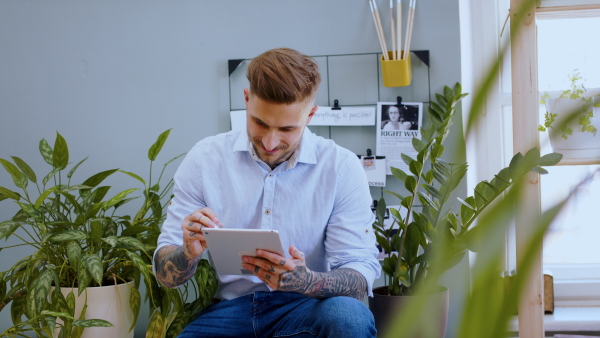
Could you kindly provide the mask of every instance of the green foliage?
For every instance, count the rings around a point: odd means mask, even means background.
[[[167,166],[182,154],[165,163],[156,182],[152,180],[152,166],[168,137],[170,129],[161,134],[147,152],[150,163],[149,177],[147,181],[134,173],[113,169],[98,172],[79,184],[71,184],[72,175],[87,158],[73,165],[65,176],[69,161],[69,149],[66,141],[58,132],[52,148],[44,138],[39,142],[40,155],[51,168],[41,181],[28,164],[19,157],[12,156],[12,161],[0,158],[0,163],[10,175],[14,184],[21,192],[14,191],[6,187],[0,187],[0,200],[12,201],[19,206],[19,211],[10,219],[0,222],[0,239],[16,238],[22,242],[14,246],[29,246],[35,249],[34,253],[19,260],[8,270],[0,273],[0,311],[9,305],[14,326],[5,331],[0,336],[25,336],[23,332],[32,331],[39,337],[50,337],[55,328],[60,327],[61,336],[79,337],[85,327],[111,325],[103,320],[85,320],[85,312],[75,319],[75,296],[72,292],[65,298],[60,291],[60,287],[76,287],[79,295],[88,287],[116,284],[131,280],[135,281],[129,302],[137,319],[142,300],[138,288],[142,279],[146,286],[148,303],[152,311],[170,319],[164,321],[164,330],[171,328],[172,336],[180,332],[170,325],[174,318],[181,318],[178,323],[185,325],[193,310],[197,312],[207,306],[216,291],[216,277],[211,267],[203,260],[193,283],[202,292],[197,292],[198,298],[189,309],[173,304],[183,304],[187,296],[187,287],[176,290],[169,290],[159,286],[151,270],[152,258],[166,213],[166,206],[173,183],[172,179],[161,188],[161,180]],[[101,184],[116,172],[124,173],[142,183],[143,190],[133,187],[110,195],[111,187]],[[118,215],[119,208],[141,198],[142,204],[133,215]],[[158,338],[167,335],[153,335]]]
[[[569,77],[571,85],[569,89],[563,90],[555,101],[550,111],[546,111],[543,124],[538,126],[538,131],[546,131],[549,129],[554,129],[559,132],[562,138],[566,139],[573,134],[573,130],[570,126],[572,120],[579,125],[581,132],[588,132],[594,135],[597,133],[597,128],[593,125],[591,120],[594,116],[592,108],[600,106],[600,102],[596,99],[600,97],[600,94],[593,96],[586,95],[586,89],[583,82],[583,78],[576,68]],[[560,100],[576,100],[578,108],[571,112],[568,112],[568,116],[561,120],[560,123],[556,121],[559,116],[558,112],[555,112],[556,106]],[[545,104],[552,96],[548,93],[544,93],[541,97],[541,103]]]
[[[416,159],[402,153],[403,159],[410,169],[409,174],[397,168],[391,168],[395,178],[403,182],[408,194],[404,196],[397,192],[383,191],[399,199],[405,213],[401,214],[400,210],[392,208],[393,223],[388,228],[384,224],[386,202],[383,196],[377,205],[376,220],[373,225],[378,244],[388,253],[382,264],[383,272],[388,276],[388,292],[392,295],[412,295],[425,283],[436,283],[440,275],[460,262],[468,250],[478,252],[484,249],[478,227],[473,227],[474,221],[515,183],[528,172],[547,173],[541,166],[555,165],[563,156],[553,153],[541,157],[537,148],[532,149],[525,156],[519,153],[514,156],[509,167],[503,169],[489,181],[483,181],[476,185],[472,195],[465,198],[453,198],[454,192],[466,174],[468,167],[466,163],[451,163],[441,159],[444,152],[443,143],[451,129],[456,111],[455,106],[466,94],[462,93],[461,87],[458,83],[452,88],[445,86],[443,94],[436,94],[436,102],[432,102],[429,108],[429,125],[422,129],[422,140],[413,139],[413,147],[417,153]],[[432,254],[437,250],[445,252],[442,258]]]

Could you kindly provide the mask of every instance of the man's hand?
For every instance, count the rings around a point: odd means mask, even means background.
[[[251,271],[272,289],[280,291],[296,292],[317,298],[326,298],[336,296],[349,296],[362,300],[367,294],[367,284],[363,275],[353,269],[342,268],[327,272],[313,272],[306,267],[304,254],[294,246],[290,246],[289,251],[291,258],[286,258],[275,253],[263,250],[257,250],[257,257],[244,256],[242,267]]]
[[[183,250],[186,256],[191,259],[201,256],[208,247],[202,232],[203,227],[213,228],[222,226],[216,214],[209,208],[206,207],[198,210],[185,217],[181,226],[183,233]]]
[[[204,227],[223,227],[216,215],[211,209],[206,207],[195,211],[191,214],[185,217],[181,227],[183,231],[183,246],[169,245],[160,248],[156,255],[156,276],[160,283],[166,287],[172,288],[183,284],[193,276],[196,270],[197,264],[207,247],[206,242],[201,230]]]

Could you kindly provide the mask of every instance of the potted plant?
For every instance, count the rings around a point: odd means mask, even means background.
[[[588,89],[584,86],[581,74],[576,70],[569,76],[570,88],[562,91],[547,91],[541,97],[541,103],[545,104],[546,110],[544,117],[544,124],[537,127],[541,131],[548,131],[553,151],[563,153],[565,161],[573,163],[582,161],[587,162],[600,159],[600,142],[595,137],[600,126],[600,117],[597,110],[600,106],[600,89]]]
[[[378,243],[386,254],[382,262],[382,269],[387,279],[387,286],[374,289],[374,297],[369,299],[369,305],[374,314],[378,331],[385,331],[388,324],[386,316],[401,311],[402,306],[395,303],[404,301],[402,296],[423,297],[424,302],[430,302],[434,308],[428,311],[434,318],[429,326],[431,337],[444,337],[447,322],[448,290],[440,287],[435,295],[423,295],[419,293],[425,284],[436,284],[439,277],[446,271],[460,262],[468,250],[476,251],[476,227],[472,226],[479,216],[518,179],[531,170],[543,174],[548,172],[540,166],[555,165],[562,155],[553,153],[541,157],[537,148],[530,151],[524,156],[519,153],[514,156],[509,167],[503,169],[489,181],[484,181],[477,184],[472,195],[463,199],[453,197],[454,192],[467,172],[467,163],[451,163],[441,158],[444,152],[444,141],[451,129],[456,111],[455,106],[466,94],[461,93],[461,86],[457,83],[453,88],[445,87],[442,94],[436,94],[437,102],[431,102],[428,112],[429,124],[421,130],[422,140],[413,137],[412,144],[418,155],[414,158],[402,153],[403,159],[410,169],[408,173],[396,168],[390,168],[394,177],[404,183],[405,190],[401,192],[384,191],[400,200],[401,209],[390,208],[392,224],[385,225],[386,207],[385,198],[381,198],[376,207],[376,219],[373,225]],[[432,253],[437,250],[444,253],[441,257]]]
[[[175,318],[183,308],[184,301],[176,301],[172,295],[167,297],[151,273],[151,254],[156,245],[157,230],[164,217],[164,206],[160,200],[170,191],[172,181],[160,189],[160,175],[157,183],[147,182],[136,174],[120,171],[144,183],[143,202],[134,217],[118,214],[122,207],[137,197],[130,197],[136,188],[127,189],[112,195],[107,194],[111,188],[100,184],[119,169],[112,169],[96,173],[80,184],[71,184],[72,176],[85,159],[72,166],[65,176],[69,161],[67,141],[58,132],[52,148],[45,139],[40,141],[40,152],[43,158],[53,168],[41,181],[27,163],[18,157],[12,157],[14,164],[2,158],[0,162],[12,178],[16,187],[21,189],[23,195],[5,187],[0,187],[0,200],[11,200],[18,204],[19,210],[12,218],[0,223],[0,239],[16,238],[34,250],[33,254],[20,259],[8,270],[0,273],[0,311],[9,303],[14,326],[3,332],[0,336],[23,336],[23,332],[32,331],[39,337],[75,337],[96,335],[103,336],[112,335],[120,337],[133,336],[133,331],[141,303],[141,296],[138,289],[142,275],[148,292],[149,303],[154,311],[161,311]],[[99,305],[90,303],[97,290],[118,288],[107,292],[122,298],[112,301],[114,309],[105,311],[110,317],[101,318],[102,314],[98,314]],[[168,129],[159,136],[148,152],[151,178],[152,164],[170,133]],[[197,277],[198,283],[215,283],[209,266],[204,261]],[[118,323],[122,319],[128,320],[122,327],[106,328]],[[206,298],[201,303],[209,302],[212,296],[208,287]],[[82,330],[87,327],[102,327],[102,331],[92,332],[97,328]],[[173,291],[181,295],[185,291]],[[36,187],[31,189],[30,182]],[[99,299],[108,298],[102,295]]]

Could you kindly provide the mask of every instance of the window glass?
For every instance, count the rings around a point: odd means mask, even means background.
[[[600,17],[591,18],[569,18],[538,20],[538,86],[541,95],[546,91],[566,90],[571,84],[569,76],[577,72],[581,75],[586,88],[600,88],[600,63],[597,59],[600,55],[600,44],[594,41],[595,32],[600,32]],[[544,241],[544,264],[600,264],[600,245],[596,242],[600,235],[600,217],[597,212],[600,207],[600,178],[596,178],[592,183],[587,185],[578,191],[577,195],[553,223]],[[546,210],[570,193],[581,179],[591,174],[599,165],[571,165],[548,168],[550,173],[541,177],[542,210]],[[549,142],[547,132],[542,132],[540,136],[542,153],[552,152]],[[545,107],[540,105],[540,121],[544,120]],[[596,137],[600,143],[600,133]]]

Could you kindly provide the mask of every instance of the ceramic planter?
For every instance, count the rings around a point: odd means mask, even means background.
[[[449,300],[449,290],[444,288],[439,292],[433,294],[420,296],[397,296],[376,294],[377,290],[382,288],[373,289],[374,297],[369,298],[369,307],[374,316],[376,328],[379,336],[388,329],[391,322],[401,317],[408,301],[415,297],[422,297],[426,304],[423,311],[428,314],[428,321],[427,325],[435,331],[435,335],[419,335],[405,336],[411,338],[418,338],[422,337],[435,338],[445,338],[448,318]]]
[[[134,319],[134,314],[129,304],[131,293],[131,287],[134,287],[133,282],[122,284],[98,287],[88,287],[77,297],[78,292],[77,288],[61,287],[61,293],[66,297],[72,291],[76,297],[75,318],[79,318],[84,306],[87,301],[87,307],[85,319],[103,319],[113,324],[113,327],[90,327],[84,329],[81,338],[105,338],[107,337],[132,338],[134,334],[134,330],[129,331]],[[55,338],[58,336],[59,330],[57,329],[54,335]]]
[[[598,163],[600,160],[600,108],[594,106],[593,110],[594,116],[591,120],[591,124],[594,125],[599,132],[595,135],[589,132],[582,132],[577,119],[573,119],[568,125],[573,131],[573,135],[569,135],[567,139],[563,138],[561,133],[555,128],[549,128],[550,143],[554,152],[563,154],[563,159],[561,162],[567,164],[579,164]],[[560,98],[560,92],[549,92],[551,98],[546,99],[546,110],[551,113],[558,114],[554,123],[558,125],[567,118],[572,112],[576,111],[582,107],[583,101],[579,99]],[[600,89],[587,90],[584,96],[589,97],[595,96],[600,93]],[[596,103],[600,102],[600,98],[596,97],[594,99]]]

